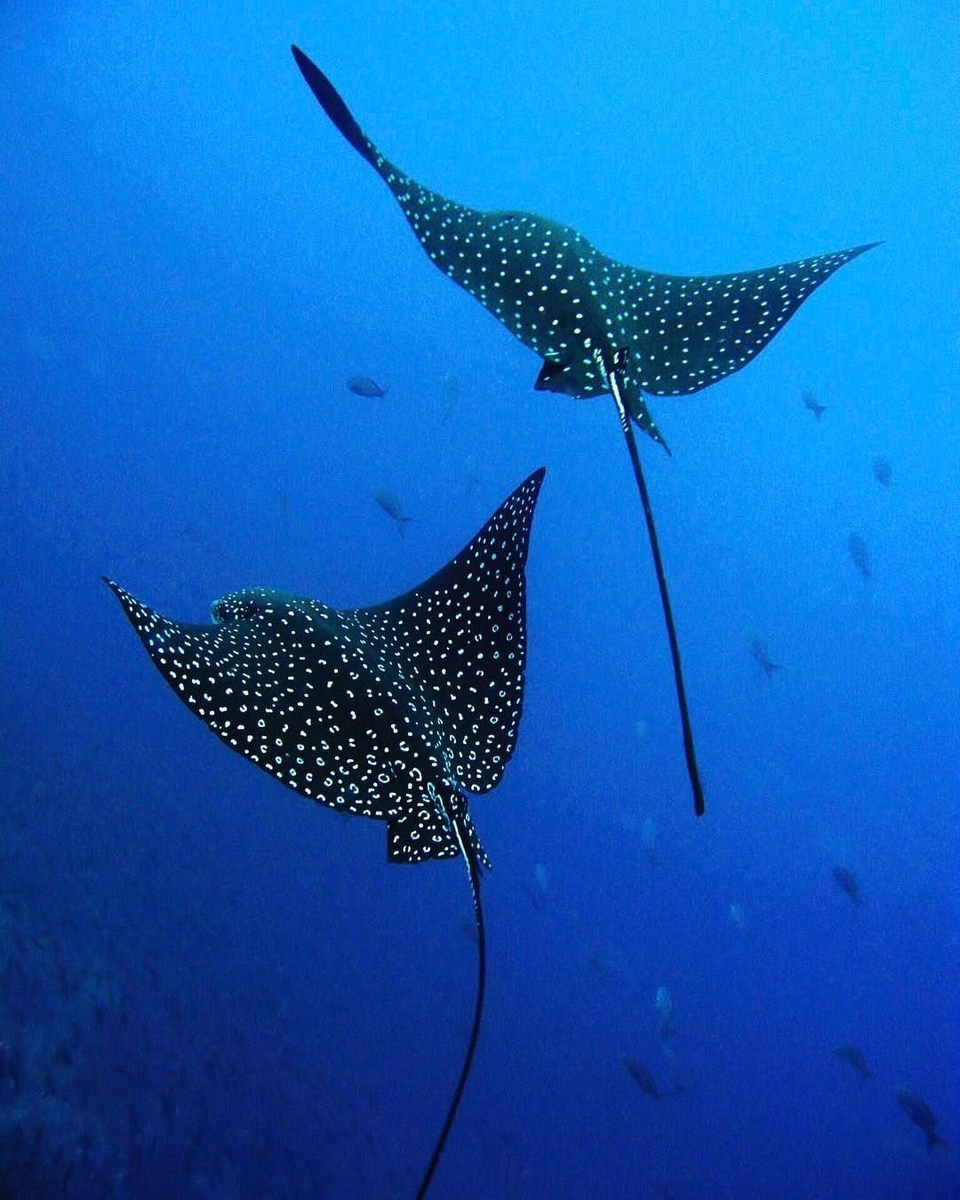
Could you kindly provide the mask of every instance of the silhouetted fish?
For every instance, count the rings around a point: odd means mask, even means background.
[[[384,179],[430,259],[450,278],[466,290],[543,360],[534,388],[585,398],[610,392],[615,400],[645,515],[669,637],[688,770],[697,814],[705,811],[684,688],[678,647],[649,499],[630,421],[665,446],[643,396],[691,394],[738,370],[757,355],[809,295],[839,267],[877,243],[756,271],[698,277],[665,275],[627,266],[604,255],[576,230],[535,214],[512,211],[485,212],[455,203],[425,187],[393,165],[364,133],[327,77],[297,46],[291,47],[296,63],[319,103],[344,138]]]
[[[860,1049],[853,1045],[842,1045],[832,1051],[833,1055],[846,1062],[864,1078],[872,1078],[872,1072],[867,1068],[864,1057]]]
[[[688,1089],[678,1082],[670,1091],[664,1091],[660,1089],[649,1070],[641,1061],[625,1056],[622,1060],[625,1068],[637,1084],[639,1088],[651,1097],[659,1100],[671,1096],[680,1096],[686,1094]]]
[[[873,461],[872,467],[874,476],[880,485],[889,489],[892,485],[892,467],[890,463],[886,458],[880,457],[876,457]]]
[[[832,870],[833,877],[842,890],[846,893],[855,904],[859,906],[864,903],[859,891],[859,885],[855,876],[843,866],[835,865]]]
[[[656,824],[652,816],[648,814],[644,819],[641,828],[641,844],[648,863],[652,868],[658,868],[662,866],[658,848],[658,837]]]
[[[936,1133],[937,1119],[928,1105],[919,1095],[905,1088],[896,1088],[896,1094],[898,1102],[914,1124],[924,1132],[926,1140],[927,1151],[931,1154],[937,1144],[947,1150],[951,1149],[947,1142]]]
[[[469,874],[477,929],[479,972],[473,1027],[457,1087],[420,1191],[424,1194],[436,1168],[468,1075],[480,1026],[485,984],[485,944],[480,892],[481,865],[489,865],[468,811],[466,792],[486,792],[498,784],[515,747],[522,705],[526,649],[525,565],[533,513],[544,471],[533,473],[502,505],[464,550],[425,583],[396,599],[366,609],[336,610],[316,601],[266,589],[252,589],[227,595],[212,606],[214,625],[185,624],[165,618],[107,579],[158,670],[185,704],[229,746],[292,789],[320,803],[387,823],[387,859],[403,863],[462,856]]]
[[[865,578],[871,578],[867,546],[862,537],[855,533],[850,533],[847,543],[848,552],[853,563]]]
[[[360,375],[355,375],[348,380],[346,386],[354,394],[366,398],[384,399],[389,388],[383,388],[368,376]]]
[[[756,634],[748,635],[747,642],[751,654],[764,672],[767,679],[771,679],[776,671],[782,669],[782,664],[776,663],[771,660],[764,639]]]
[[[532,880],[523,880],[522,887],[534,908],[539,911],[543,908],[546,902],[549,888],[549,880],[545,866],[538,862],[534,869]]]
[[[622,1064],[643,1092],[658,1100],[663,1098],[664,1094],[659,1088],[649,1070],[644,1063],[624,1055]]]
[[[14,1094],[18,1092],[20,1084],[20,1071],[19,1060],[16,1048],[11,1041],[2,1041],[0,1045],[0,1100],[7,1101],[7,1093]]]
[[[673,1003],[669,990],[663,986],[659,986],[656,991],[655,1006],[658,1016],[658,1029],[660,1040],[664,1042],[677,1035],[677,1028],[672,1025]]]
[[[394,493],[383,489],[376,489],[372,494],[376,502],[397,524],[399,534],[403,536],[405,524],[412,522],[413,518],[404,515],[400,501]]]
[[[481,478],[478,467],[477,461],[474,455],[467,455],[464,459],[463,465],[466,489],[468,495],[481,482]]]
[[[596,974],[603,985],[607,986],[615,979],[615,972],[608,961],[598,953],[591,952],[586,955],[586,961]]]
[[[459,381],[456,375],[448,372],[444,378],[444,385],[445,405],[440,422],[443,425],[447,424],[455,406],[459,396]]]
[[[816,399],[815,395],[809,390],[805,390],[801,392],[801,397],[804,404],[814,415],[818,421],[826,410],[826,406],[819,403]],[[863,247],[865,249],[870,247]]]

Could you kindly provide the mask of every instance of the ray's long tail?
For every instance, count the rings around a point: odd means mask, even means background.
[[[439,1135],[431,1158],[417,1193],[417,1200],[423,1200],[430,1186],[456,1115],[471,1068],[480,1030],[485,993],[486,963],[485,928],[480,893],[480,865],[477,857],[470,847],[459,819],[454,817],[453,825],[468,872],[476,922],[478,957],[478,977],[473,1021],[466,1052],[457,1084],[442,1128]]]
[[[643,508],[669,642],[681,723],[687,770],[693,796],[696,815],[701,816],[705,811],[704,795],[697,762],[692,727],[689,715],[678,642],[661,554],[648,491],[630,421],[630,415],[624,401],[620,385],[624,360],[619,360],[610,365],[604,364],[611,392],[614,398]]]

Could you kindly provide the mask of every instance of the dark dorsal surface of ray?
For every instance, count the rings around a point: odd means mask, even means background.
[[[585,398],[610,392],[614,397],[645,517],[669,641],[688,772],[697,815],[705,811],[676,635],[650,500],[632,430],[632,422],[667,448],[646,404],[645,394],[670,396],[694,393],[742,368],[760,352],[808,296],[838,268],[877,243],[753,271],[694,277],[657,273],[620,263],[601,253],[577,230],[536,214],[513,211],[486,212],[458,204],[423,186],[391,163],[367,137],[328,78],[297,46],[291,47],[295,61],[318,102],[346,140],[383,177],[428,256],[450,278],[467,291],[543,361],[534,388]]]
[[[156,667],[183,702],[228,746],[296,792],[334,809],[387,822],[387,859],[405,864],[462,855],[468,870],[476,920],[479,967],[473,1026],[459,1080],[419,1194],[424,1194],[436,1168],[469,1073],[481,1021],[485,979],[485,938],[479,884],[481,867],[490,865],[468,813],[466,792],[485,793],[498,784],[515,748],[522,708],[526,652],[526,564],[531,523],[544,472],[541,467],[514,491],[461,553],[420,586],[388,602],[361,609],[338,610],[314,600],[259,587],[231,593],[212,605],[213,624],[187,624],[161,616],[110,579],[106,579]]]
[[[368,608],[337,610],[318,601],[260,587],[232,593],[212,605],[213,624],[187,624],[161,616],[114,583],[109,583],[157,668],[185,704],[226,744],[294,790],[323,805],[388,822],[388,855],[392,862],[456,856],[460,851],[443,808],[458,789],[483,793],[497,785],[514,750],[521,711],[526,649],[524,572],[532,515],[543,474],[541,469],[512,494],[458,556],[419,587],[391,601]],[[463,825],[473,828],[464,809]]]
[[[306,81],[337,129],[386,182],[426,253],[445,274],[471,294],[544,362],[534,387],[585,399],[609,392],[607,373],[617,350],[630,352],[623,376],[624,397],[632,419],[654,439],[663,442],[642,395],[677,396],[697,392],[745,366],[779,331],[803,301],[840,267],[878,242],[761,269],[711,276],[681,276],[653,272],[620,263],[599,252],[579,231],[534,213],[478,210],[456,203],[423,186],[391,163],[364,133],[327,77],[296,45],[291,50]]]

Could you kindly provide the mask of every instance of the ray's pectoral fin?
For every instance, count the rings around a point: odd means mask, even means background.
[[[632,314],[623,331],[632,352],[631,369],[639,386],[648,394],[663,396],[692,394],[742,369],[770,342],[803,302],[842,266],[879,244],[875,242],[844,250],[746,272],[709,276],[673,276],[623,266],[621,284],[623,310]]]

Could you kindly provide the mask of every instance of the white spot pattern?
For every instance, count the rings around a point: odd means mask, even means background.
[[[458,788],[484,793],[498,783],[515,747],[522,705],[526,649],[524,573],[532,515],[544,472],[532,474],[504,503],[465,549],[427,582],[393,601],[367,609],[335,610],[319,602],[267,589],[252,589],[227,595],[213,606],[214,625],[187,625],[161,616],[108,580],[157,668],[189,708],[229,746],[297,792],[339,810],[388,821],[388,856],[400,862],[452,856],[460,851],[451,822],[455,818],[480,859],[486,862]]]
[[[607,381],[595,358],[596,348],[609,360],[619,348],[630,351],[625,377],[641,427],[656,433],[638,393],[666,396],[695,393],[743,367],[762,350],[806,298],[837,269],[869,247],[864,246],[759,270],[715,276],[690,277],[659,274],[622,264],[602,254],[577,230],[530,213],[488,213],[461,206],[416,183],[378,155],[377,164],[428,256],[445,274],[475,297],[525,345],[543,358],[547,367],[537,387],[583,399],[608,392]]]
[[[584,399],[607,392],[607,379],[594,354],[598,349],[608,369],[617,350],[630,351],[622,382],[628,407],[639,426],[661,441],[641,394],[680,395],[695,392],[742,368],[764,347],[802,303],[835,270],[870,247],[863,246],[759,270],[715,276],[692,277],[657,274],[608,259],[576,230],[535,214],[520,212],[485,212],[460,205],[423,186],[390,163],[362,131],[329,80],[311,63],[306,75],[315,95],[341,133],[376,169],[389,186],[426,253],[444,273],[475,297],[526,346],[545,359],[536,387]]]

